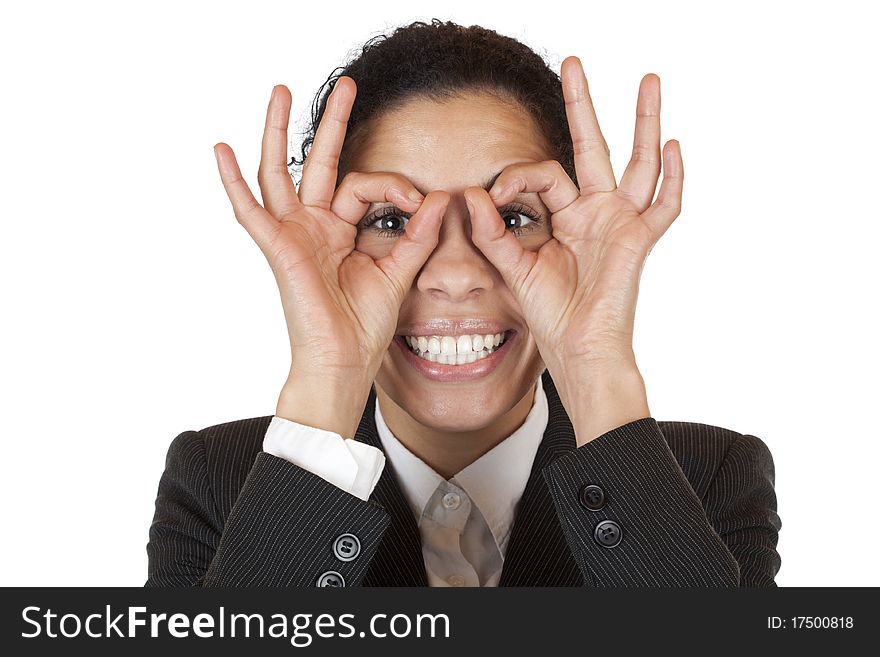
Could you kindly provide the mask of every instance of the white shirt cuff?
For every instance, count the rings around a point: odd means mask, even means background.
[[[385,465],[385,455],[380,449],[352,439],[344,439],[337,433],[297,423],[274,415],[263,440],[263,451],[286,460],[315,474],[364,501],[368,499],[380,477]]]

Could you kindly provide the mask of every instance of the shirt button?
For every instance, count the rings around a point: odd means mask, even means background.
[[[450,585],[454,587],[463,587],[465,584],[465,578],[460,575],[452,575],[446,580]]]
[[[454,492],[449,492],[443,496],[442,500],[444,508],[451,509],[456,509],[460,506],[461,500],[460,495]]]

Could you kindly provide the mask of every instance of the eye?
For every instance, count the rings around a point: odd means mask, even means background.
[[[362,220],[359,225],[359,229],[373,231],[381,237],[395,237],[401,235],[405,232],[405,228],[410,216],[393,206],[388,206],[379,210]]]
[[[394,206],[387,206],[364,218],[359,225],[359,230],[369,230],[381,237],[389,238],[398,237],[405,232],[405,227],[411,215],[403,212]],[[543,221],[537,212],[528,207],[518,203],[512,203],[499,209],[499,213],[507,229],[517,235],[529,232],[540,227]]]
[[[506,228],[517,235],[531,231],[537,228],[541,225],[542,221],[539,215],[534,210],[516,202],[515,204],[510,204],[500,209],[499,212]]]

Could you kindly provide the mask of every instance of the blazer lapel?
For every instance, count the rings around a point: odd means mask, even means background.
[[[576,448],[575,433],[547,370],[541,376],[548,403],[548,424],[536,454],[526,487],[516,510],[499,586],[584,586],[584,580],[568,546],[551,497],[541,472],[543,468],[563,453]],[[398,483],[397,476],[390,461],[386,461],[382,474],[369,500],[383,506],[390,516],[391,521],[362,581],[362,586],[428,586],[420,534],[417,523]],[[375,424],[376,393],[372,387],[355,439],[384,451]]]
[[[362,581],[362,586],[428,586],[420,534],[417,523],[402,491],[390,460],[386,460],[383,471],[369,499],[383,506],[390,516],[391,521]],[[372,387],[355,439],[384,451],[375,423],[376,392]]]
[[[548,425],[538,449],[524,493],[517,507],[500,579],[499,586],[584,586],[583,577],[571,553],[558,518],[553,501],[542,474],[542,469],[556,458],[568,451],[576,449],[576,441],[573,428],[549,373],[546,369],[541,376],[548,403]]]

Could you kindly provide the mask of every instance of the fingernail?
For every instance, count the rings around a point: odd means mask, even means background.
[[[409,192],[408,197],[411,201],[420,202],[424,200],[424,197],[418,190],[414,189]]]

